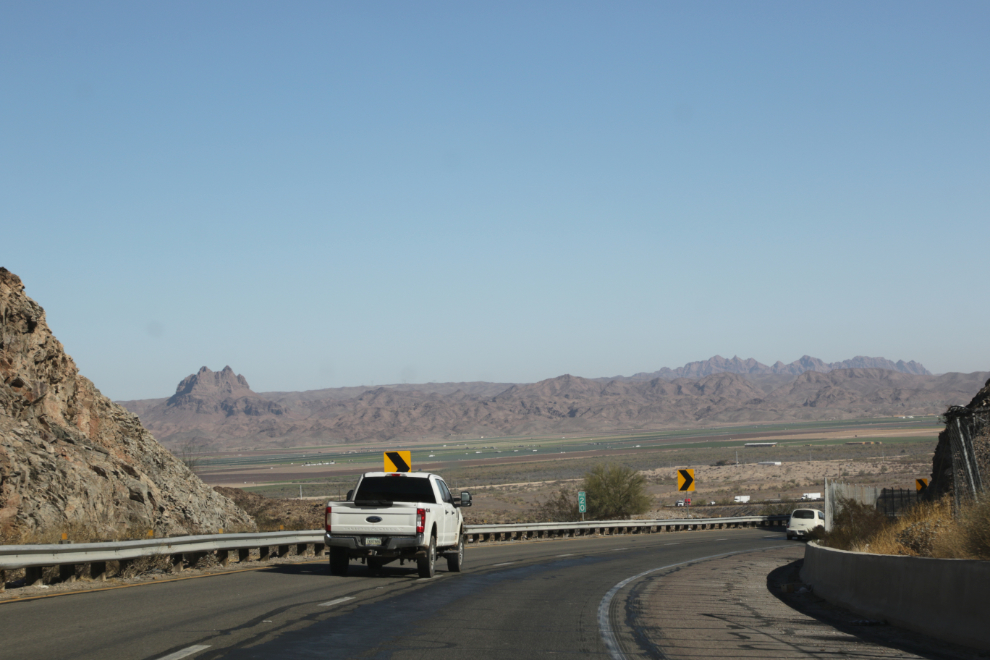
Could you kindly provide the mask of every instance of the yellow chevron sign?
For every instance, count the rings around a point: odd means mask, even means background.
[[[923,491],[928,488],[929,480],[925,478],[917,478],[916,481],[916,490],[919,492]]]
[[[384,472],[411,472],[411,451],[390,451],[384,453]]]
[[[678,482],[678,491],[695,491],[695,486],[694,469],[679,469],[677,474]]]

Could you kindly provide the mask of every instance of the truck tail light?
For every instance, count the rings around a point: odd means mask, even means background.
[[[328,535],[331,531],[331,506],[327,505],[325,511],[325,530]]]
[[[426,510],[422,508],[418,508],[416,514],[416,534],[423,534],[425,530],[425,524]]]

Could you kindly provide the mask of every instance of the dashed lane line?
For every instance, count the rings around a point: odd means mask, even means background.
[[[354,600],[354,597],[344,597],[322,603],[317,606],[324,607],[329,607],[343,603],[350,600]]]
[[[179,660],[187,657],[206,649],[210,647],[210,645],[194,645],[158,659],[159,660]]]

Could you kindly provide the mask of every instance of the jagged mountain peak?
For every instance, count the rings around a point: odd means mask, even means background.
[[[213,394],[230,395],[237,393],[253,393],[246,379],[241,375],[236,374],[229,365],[217,373],[205,366],[201,367],[198,372],[187,377],[178,384],[175,395],[197,395],[201,396]]]

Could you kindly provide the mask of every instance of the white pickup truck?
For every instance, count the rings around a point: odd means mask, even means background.
[[[362,475],[355,490],[349,492],[345,502],[328,502],[325,512],[325,542],[329,549],[329,564],[331,575],[347,575],[350,559],[363,559],[371,570],[376,570],[397,559],[401,562],[416,560],[420,577],[434,577],[437,554],[445,556],[449,571],[460,572],[464,559],[464,523],[460,507],[471,506],[471,494],[463,491],[456,500],[440,476],[428,473],[396,473],[373,472]]]

